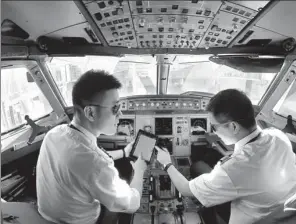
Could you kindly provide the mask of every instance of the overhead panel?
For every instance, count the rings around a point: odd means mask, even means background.
[[[259,1],[254,5],[247,1],[241,1],[237,2],[231,1],[199,1],[195,0],[189,1],[144,1],[139,0],[135,1],[83,1],[86,7],[92,16],[110,46],[116,46],[138,48],[187,48],[191,49],[217,47],[227,47],[240,31],[257,15],[258,11],[268,3],[268,1]]]
[[[170,1],[170,4],[166,1],[143,1],[141,5],[131,1],[131,6],[134,17],[135,24],[137,24],[136,29],[138,32],[139,43],[141,48],[157,47],[174,48],[197,48],[213,17],[221,5],[221,1]]]
[[[131,13],[130,15],[129,4],[127,1],[95,1],[91,2],[87,1],[89,2],[84,2],[87,9],[90,13],[99,28],[100,29],[109,45],[110,46],[130,47],[135,48],[137,47],[137,42],[135,36],[135,31],[133,27]]]
[[[157,17],[156,22],[153,15],[147,15],[144,17],[134,17],[134,23],[137,28],[137,38],[139,45],[139,47],[144,48],[156,47],[175,48],[196,48],[200,42],[203,35],[210,23],[210,18],[189,16],[183,17],[175,15],[161,15]],[[146,26],[141,26],[141,22],[144,18]]]
[[[234,37],[236,37],[238,34],[249,22],[257,13],[257,11],[247,8],[246,7],[228,2],[225,1],[221,7],[219,11],[210,25],[199,46],[199,48],[220,47],[226,47]]]
[[[114,47],[119,47],[153,49],[169,48],[176,49],[182,48],[193,49],[217,47],[227,47],[232,41],[265,6],[270,1],[207,1],[203,0],[175,1],[107,0],[84,0],[83,3],[98,27],[109,46]],[[50,3],[38,1],[34,5],[32,1],[3,2],[4,9],[2,19],[9,19],[30,34],[29,40],[34,40],[43,35],[74,41],[78,45],[85,40],[89,43],[101,44],[74,2],[60,1],[54,1]],[[294,1],[281,1],[257,23],[250,30],[237,45],[243,45],[256,38],[251,44],[253,46],[265,44],[271,39],[271,44],[289,37],[294,37],[295,29],[288,29],[293,26],[292,12],[295,5]],[[46,12],[55,12],[50,15]]]
[[[130,1],[131,10],[133,17],[136,32],[139,45],[140,48],[156,48],[160,47],[171,48],[197,48],[211,21],[221,5],[221,1],[143,1]]]

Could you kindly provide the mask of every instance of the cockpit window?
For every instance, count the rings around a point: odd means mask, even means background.
[[[47,64],[52,75],[60,91],[66,102],[67,106],[72,106],[72,89],[75,82],[83,73],[91,69],[100,69],[108,71],[116,77],[122,83],[122,87],[119,92],[121,97],[135,95],[156,94],[156,61],[154,57],[150,56],[136,56],[131,55],[123,57],[96,56],[74,57],[55,57],[49,62]]]
[[[26,123],[26,121],[24,118],[27,114],[33,121],[48,114],[52,112],[52,108],[47,100],[33,79],[29,80],[30,76],[26,68],[9,68],[5,69],[1,69],[1,134],[15,128]]]
[[[288,115],[291,115],[295,121],[296,117],[296,105],[295,107],[296,99],[296,81],[294,80],[286,91],[281,98],[277,103],[273,110],[275,112],[280,115],[285,116],[283,117],[288,117]]]
[[[276,73],[245,73],[226,66],[217,64],[208,60],[208,56],[202,55],[204,56],[177,56],[171,68],[168,83],[168,94],[181,94],[185,92],[192,91],[203,92],[215,94],[220,91],[229,88],[236,88],[241,90],[246,93],[254,105],[257,105],[260,100],[276,75]]]

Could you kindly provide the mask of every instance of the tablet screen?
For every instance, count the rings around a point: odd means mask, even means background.
[[[140,132],[137,137],[137,139],[135,143],[133,153],[132,151],[132,156],[136,157],[138,158],[142,152],[143,159],[148,162],[150,161],[152,155],[156,142],[156,138],[152,138],[143,134]]]

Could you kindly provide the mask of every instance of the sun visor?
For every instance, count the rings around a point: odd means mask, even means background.
[[[210,57],[209,60],[217,64],[224,65],[235,69],[246,73],[275,73],[279,72],[284,62],[285,58],[278,57],[274,58],[262,58],[240,57],[229,57],[221,56],[223,57],[218,57],[214,56],[216,57]]]
[[[25,40],[26,39],[29,37],[29,34],[16,24],[10,20],[8,19],[6,19],[2,22],[1,27],[1,35],[3,36],[7,36],[20,38]]]

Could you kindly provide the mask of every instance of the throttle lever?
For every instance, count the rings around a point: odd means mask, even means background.
[[[152,212],[151,217],[151,224],[154,224],[154,214],[156,207],[157,206],[152,205],[151,207],[150,205],[151,214]]]

